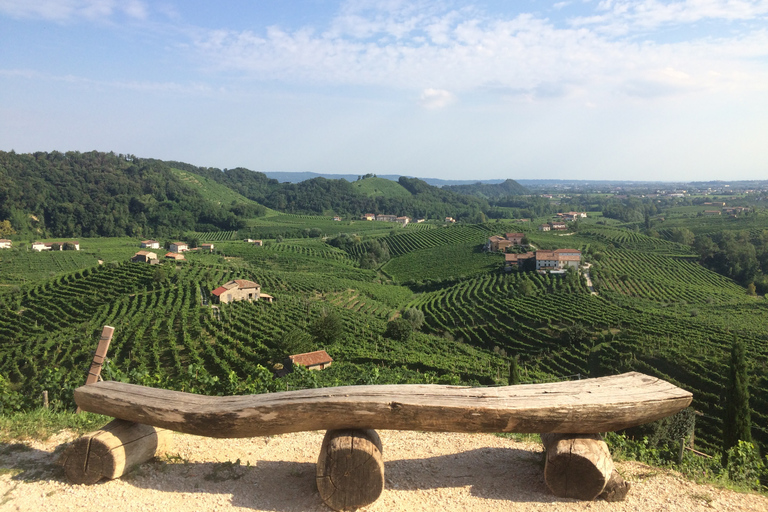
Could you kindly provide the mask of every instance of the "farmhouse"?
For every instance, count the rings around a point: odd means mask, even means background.
[[[362,217],[363,220],[372,221],[376,220],[376,215],[371,213],[366,213],[368,214],[364,214]]]
[[[540,250],[535,252],[536,264],[536,270],[561,270],[570,267],[578,269],[581,261],[581,251],[574,249],[559,249],[552,251],[548,251]]]
[[[510,268],[515,267],[519,267],[529,260],[535,258],[535,253],[529,253],[517,254],[509,253],[505,255],[505,267]]]
[[[558,213],[557,216],[562,218],[566,221],[574,221],[580,218],[587,218],[587,212],[576,212],[572,211],[570,212],[562,213]]]
[[[552,230],[567,230],[567,225],[563,222],[550,222],[549,224]]]
[[[381,214],[376,216],[376,221],[394,222],[397,220],[397,216],[395,215]]]
[[[523,238],[525,238],[525,234],[523,233],[506,233],[504,237],[514,245],[521,245],[522,243]]]
[[[409,217],[405,216],[401,216],[396,218],[396,221],[404,226],[406,226],[411,220]]]
[[[452,217],[445,217],[445,222],[451,223],[455,223],[457,221]]]
[[[333,221],[337,221],[337,222],[342,220],[341,217],[337,216],[336,215],[333,219]]]
[[[504,251],[508,247],[512,245],[512,242],[500,236],[495,235],[490,237],[486,243],[486,250],[495,252],[500,251]]]
[[[173,242],[169,244],[169,251],[173,253],[181,253],[189,250],[188,244],[184,242]]]
[[[319,350],[317,351],[289,356],[288,359],[291,365],[300,365],[312,370],[322,370],[330,366],[333,360],[327,353],[325,350]]]
[[[143,263],[156,264],[160,262],[156,253],[147,251],[138,251],[131,259],[132,262],[141,262]]]
[[[538,227],[539,231],[549,231],[551,230],[551,226],[548,224],[543,224]]]
[[[183,254],[171,252],[169,252],[165,254],[165,258],[167,259],[171,259],[177,261],[181,261],[185,259],[183,255]]]
[[[141,242],[140,247],[142,248],[155,249],[159,249],[161,244],[157,241],[153,240],[146,240]]]
[[[239,279],[237,280],[232,280],[217,288],[211,292],[218,303],[229,303],[241,300],[255,301],[259,300],[261,288],[259,284],[252,281]]]
[[[210,252],[212,253],[214,249],[214,244],[210,243],[204,243],[200,245],[201,250],[204,251]]]
[[[8,239],[0,239],[0,249],[7,249],[12,247],[12,241]]]

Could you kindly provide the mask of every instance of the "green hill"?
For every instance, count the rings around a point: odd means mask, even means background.
[[[498,184],[488,184],[479,182],[471,185],[449,185],[442,188],[456,193],[475,196],[490,199],[497,199],[510,196],[527,195],[531,193],[528,189],[511,179],[508,179],[503,182]]]
[[[369,177],[367,178],[358,180],[352,183],[352,187],[360,193],[368,197],[376,197],[395,198],[412,197],[412,194],[398,183],[387,179],[375,177]]]
[[[223,185],[208,177],[199,175],[183,170],[171,167],[171,172],[178,177],[180,181],[198,192],[206,200],[218,205],[230,205],[234,203],[239,203],[250,204],[255,202],[228,187]]]

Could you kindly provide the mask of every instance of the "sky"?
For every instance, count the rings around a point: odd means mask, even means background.
[[[297,0],[289,1],[239,0],[0,0],[0,150],[24,153],[39,151],[110,151],[221,168],[245,167],[257,171],[303,171],[357,175],[375,173],[451,179],[597,179],[682,181],[768,179],[768,0],[581,0],[561,1]]]

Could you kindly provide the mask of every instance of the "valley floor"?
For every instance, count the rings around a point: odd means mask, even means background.
[[[55,462],[64,444],[71,436],[60,434],[46,442],[0,445],[0,510],[36,510],[57,511],[87,509],[122,511],[258,510],[263,511],[326,511],[315,488],[315,463],[323,435],[322,431],[248,439],[215,439],[176,434],[172,451],[164,460],[148,463],[121,479],[90,486],[69,485]],[[618,470],[634,485],[624,503],[580,502],[552,497],[543,480],[541,445],[536,443],[518,442],[493,435],[380,431],[386,468],[386,489],[378,501],[365,509],[370,511],[455,510],[478,511],[498,510],[541,511],[697,511],[701,510],[768,511],[768,497],[751,494],[741,494],[687,481],[674,473],[634,462],[617,462]]]

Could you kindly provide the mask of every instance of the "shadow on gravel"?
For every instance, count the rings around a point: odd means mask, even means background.
[[[315,464],[310,462],[264,461],[247,464],[239,460],[222,462],[188,462],[178,457],[159,459],[143,464],[120,479],[126,483],[137,488],[170,493],[202,493],[226,495],[233,506],[263,510],[288,511],[329,511],[319,497],[315,482]],[[511,448],[481,448],[460,453],[415,459],[386,460],[385,448],[385,490],[380,500],[386,499],[387,491],[418,491],[444,488],[467,487],[473,496],[491,500],[546,503],[566,501],[552,496],[543,481],[542,454]],[[0,444],[0,473],[10,474],[12,480],[30,482],[43,480],[67,483],[62,468],[56,464],[61,449],[51,452],[34,449],[21,444]],[[103,480],[95,486],[110,485],[110,480]]]

